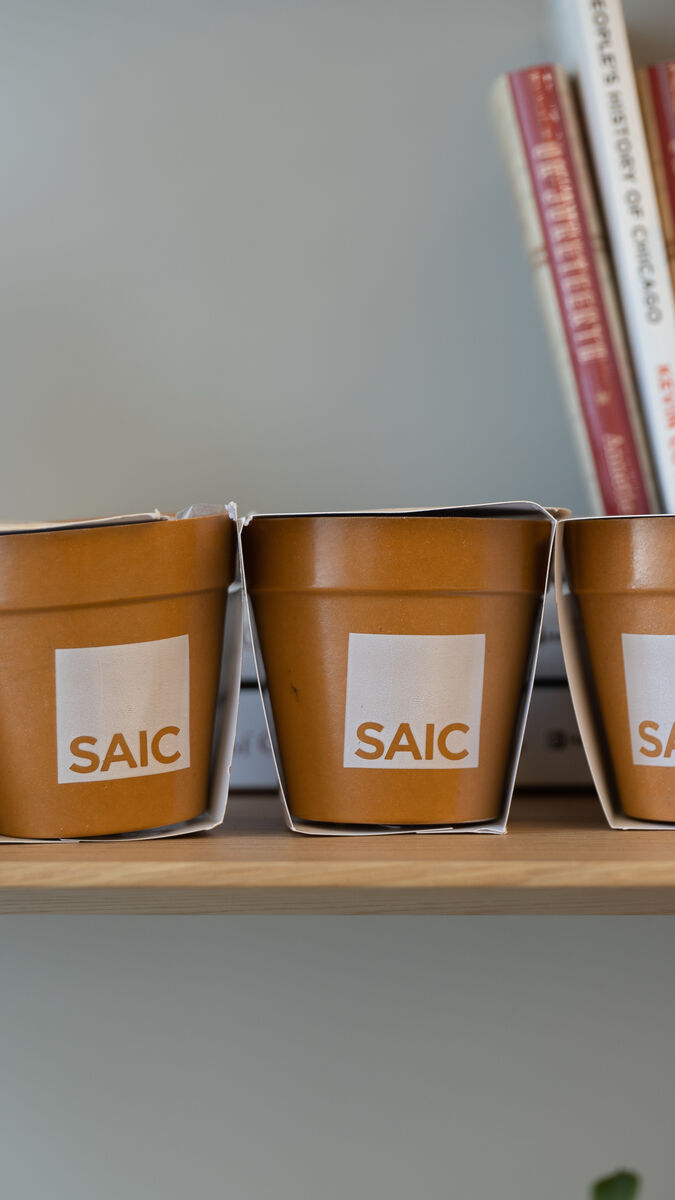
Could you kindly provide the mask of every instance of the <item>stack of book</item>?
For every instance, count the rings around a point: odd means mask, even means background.
[[[253,647],[247,620],[245,627],[238,720],[230,781],[232,791],[260,791],[277,790],[277,778],[257,677]]]
[[[675,62],[649,66],[635,75],[621,0],[560,0],[558,7],[564,21],[570,76],[560,65],[545,63],[510,72],[499,79],[493,88],[493,114],[518,206],[525,245],[588,488],[589,514],[626,515],[675,511]],[[557,679],[555,698],[541,674],[534,692],[527,740],[541,752],[521,769],[522,783],[545,784],[577,773],[578,738],[574,724],[563,737],[564,714],[574,719],[569,698]],[[566,755],[552,751],[556,744],[566,747]]]
[[[576,61],[576,88],[559,65],[543,64],[509,73],[496,82],[493,97],[495,119],[518,203],[526,246],[588,484],[590,512],[623,515],[675,511],[675,307],[671,269],[675,261],[675,63],[645,69],[638,90],[620,0],[566,0],[564,11],[570,26],[569,47]]]
[[[516,781],[517,788],[530,790],[569,789],[592,790],[592,779],[582,744],[567,682],[558,625],[554,594],[552,587],[546,597],[542,634],[532,697]]]

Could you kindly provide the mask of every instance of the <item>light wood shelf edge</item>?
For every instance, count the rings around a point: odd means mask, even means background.
[[[515,797],[509,831],[505,836],[467,835],[417,835],[376,838],[313,838],[290,834],[284,827],[277,797],[232,796],[223,828],[210,834],[151,842],[0,846],[0,913],[56,912],[71,913],[469,913],[675,913],[675,831],[620,832],[608,830],[595,796]]]

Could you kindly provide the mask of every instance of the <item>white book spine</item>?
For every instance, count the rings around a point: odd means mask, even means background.
[[[675,512],[675,305],[631,54],[620,0],[567,0],[566,15],[575,19],[574,37],[569,42],[574,48],[580,93],[612,250],[627,331],[651,449],[665,511]]]

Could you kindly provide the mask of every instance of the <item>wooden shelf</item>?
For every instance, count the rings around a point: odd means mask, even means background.
[[[0,845],[0,912],[232,913],[675,913],[675,832],[612,832],[607,828],[595,797],[516,797],[507,835],[410,835],[376,838],[310,838],[286,832],[276,797],[232,796],[225,826],[213,833],[161,841],[115,844]]]

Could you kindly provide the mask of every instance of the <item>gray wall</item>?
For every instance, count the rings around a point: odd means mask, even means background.
[[[543,0],[245,0],[5,0],[0,5],[0,143],[4,178],[0,215],[0,369],[3,389],[0,518],[69,516],[236,497],[246,509],[437,503],[522,497],[584,509],[584,495],[486,112],[487,85],[499,71],[551,56]],[[647,1171],[650,1200],[672,1195],[675,1077],[671,1034],[673,971],[669,920],[80,918],[14,917],[0,921],[0,1019],[4,1033],[0,1095],[4,1189],[11,1198],[173,1200],[188,1195],[247,1198],[434,1197],[573,1200],[592,1176],[625,1161]],[[669,0],[630,0],[640,53],[675,55],[675,22]]]
[[[0,1088],[3,1194],[12,1200],[180,1200],[184,1197],[306,1200],[583,1200],[590,1178],[624,1162],[642,1167],[648,1179],[645,1200],[673,1197],[672,1117],[675,1092],[672,1003],[675,975],[670,918],[285,918],[9,917],[2,922],[2,1084]]]
[[[196,0],[5,0],[0,76],[5,194],[0,212],[2,373],[6,405],[0,517],[173,506],[233,496],[247,508],[422,504],[524,498],[578,506],[583,500],[577,467],[521,249],[513,206],[488,119],[486,90],[499,71],[547,55],[545,0],[473,4],[452,0]]]

